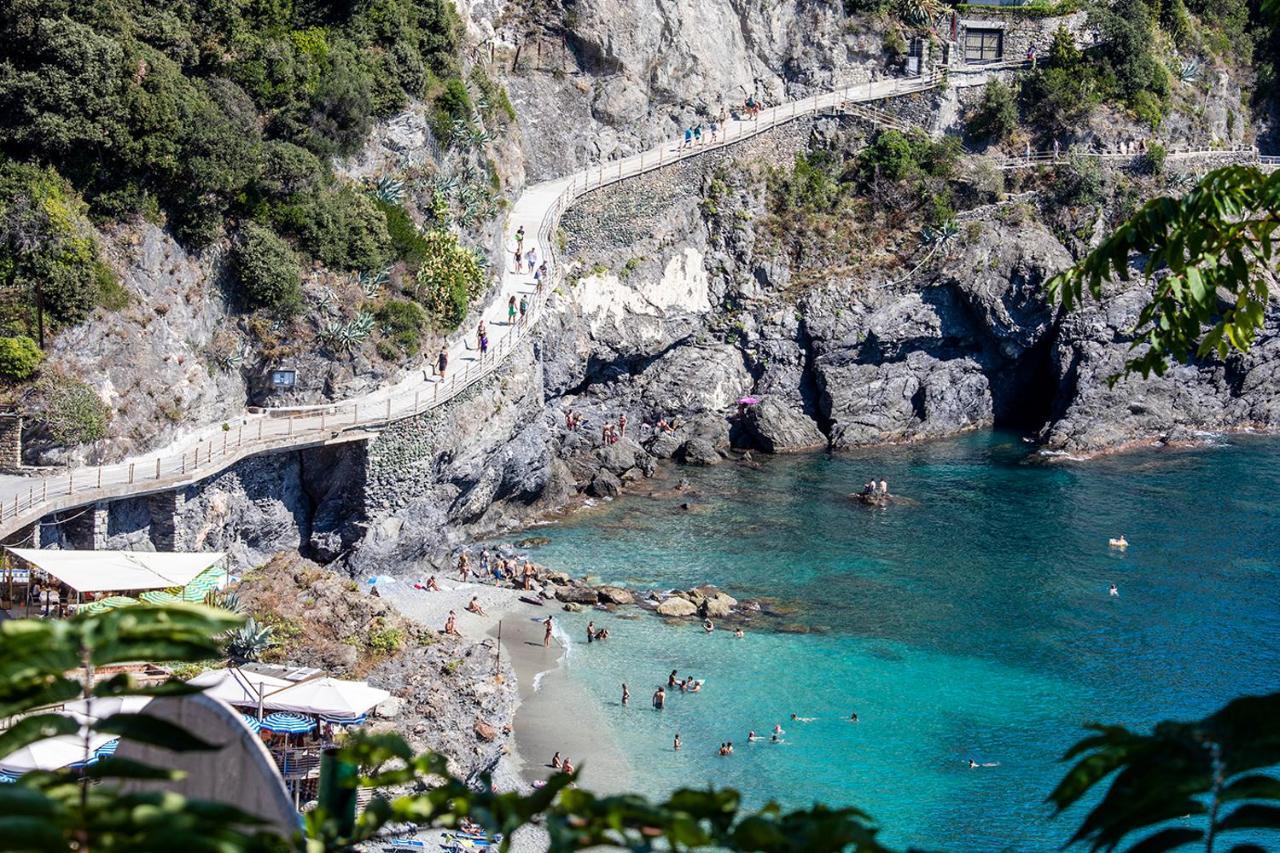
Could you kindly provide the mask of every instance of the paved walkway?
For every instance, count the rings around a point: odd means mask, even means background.
[[[390,423],[442,405],[491,373],[530,333],[545,309],[547,296],[562,279],[563,269],[556,254],[553,236],[562,212],[577,198],[595,189],[745,140],[797,118],[842,107],[846,103],[874,101],[933,88],[943,80],[937,76],[886,79],[847,87],[765,109],[755,119],[729,120],[716,142],[683,149],[679,140],[665,142],[659,147],[526,188],[511,208],[506,225],[505,270],[490,302],[468,321],[467,333],[450,343],[447,373],[443,378],[418,369],[368,395],[332,404],[267,410],[194,429],[162,449],[109,465],[59,470],[55,473],[0,480],[0,536],[8,536],[48,514],[102,500],[161,492],[202,480],[249,456],[265,452],[363,440]],[[551,279],[539,294],[535,289],[532,273],[516,273],[513,261],[516,231],[523,226],[525,251],[536,245],[539,263],[547,260]],[[530,310],[525,322],[508,323],[507,304],[511,297],[528,299]],[[490,349],[484,360],[477,351],[474,328],[481,316],[489,329]],[[980,85],[986,78],[952,78],[951,85]]]

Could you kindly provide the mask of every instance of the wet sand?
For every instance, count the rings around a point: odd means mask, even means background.
[[[598,794],[614,794],[631,790],[632,771],[625,755],[613,739],[599,698],[591,695],[568,675],[561,635],[554,636],[550,649],[543,646],[544,629],[540,620],[562,614],[556,604],[539,607],[517,602],[502,618],[502,645],[518,677],[520,704],[514,717],[515,747],[511,756],[514,766],[529,783],[547,778],[554,772],[548,763],[557,750],[582,769],[578,783],[584,788]]]

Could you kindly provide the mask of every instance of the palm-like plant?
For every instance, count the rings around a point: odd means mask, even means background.
[[[225,652],[228,658],[236,662],[247,662],[260,660],[262,655],[275,644],[272,627],[259,624],[252,615],[241,626],[227,633]]]
[[[1178,75],[1180,82],[1187,84],[1193,83],[1200,78],[1201,70],[1201,62],[1197,59],[1193,58],[1184,61],[1181,63]]]
[[[373,194],[376,199],[386,204],[393,205],[399,205],[403,199],[405,192],[405,186],[403,180],[388,175],[384,175],[378,179],[373,189]]]
[[[940,0],[895,0],[895,10],[899,17],[906,23],[913,26],[927,26],[943,13],[944,8]]]
[[[325,325],[320,331],[318,336],[322,343],[338,353],[345,353],[353,350],[370,335],[374,327],[374,316],[369,312],[362,309],[355,318],[346,322],[335,320]]]
[[[357,281],[364,296],[368,299],[374,299],[380,294],[383,288],[389,281],[390,266],[377,271],[369,270],[360,272]]]

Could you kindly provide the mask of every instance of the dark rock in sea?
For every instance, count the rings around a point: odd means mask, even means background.
[[[549,538],[544,536],[531,536],[520,540],[515,543],[518,548],[526,549],[533,548],[545,545],[550,542]]]
[[[867,493],[865,492],[850,494],[851,498],[860,503],[867,506],[878,507],[886,507],[898,501],[894,495],[877,492]]]
[[[789,405],[775,397],[764,397],[757,404],[747,408],[741,422],[754,447],[769,453],[781,453],[825,448],[828,442],[812,418],[799,409]]]
[[[704,438],[691,438],[680,447],[679,460],[685,464],[703,466],[715,465],[721,461],[721,456],[712,443]]]
[[[591,587],[583,586],[558,587],[554,595],[559,601],[588,605],[594,605],[598,599],[597,591]]]
[[[614,497],[621,493],[622,484],[618,477],[607,469],[602,469],[594,475],[587,492],[596,497]]]
[[[562,608],[564,611],[576,613],[583,612],[585,608],[583,605],[575,602],[566,602]]]
[[[811,632],[810,626],[799,623],[787,623],[782,625],[777,629],[780,633],[799,634],[807,634]]]

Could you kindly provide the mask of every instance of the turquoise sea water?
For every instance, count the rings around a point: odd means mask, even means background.
[[[807,635],[752,631],[743,640],[657,619],[566,613],[560,619],[575,644],[568,657],[570,672],[600,698],[615,734],[631,757],[635,787],[654,796],[691,783],[735,786],[755,805],[773,797],[792,807],[820,801],[861,806],[883,824],[887,842],[953,850],[1050,850],[1062,845],[1080,815],[1050,821],[1045,798],[1065,769],[1056,761],[1090,719],[1145,727],[1158,719],[1201,716],[1241,693],[1275,690],[1280,682],[1280,496],[1280,441],[1245,437],[1203,450],[1137,452],[1087,463],[1043,464],[1008,434],[976,434],[953,441],[855,454],[770,459],[758,470],[728,464],[692,473],[695,510],[677,508],[688,496],[627,498],[536,531],[552,540],[535,557],[553,567],[639,586],[717,584],[738,597],[773,596],[796,608],[795,621],[820,629]],[[708,680],[702,694],[673,696],[665,713],[649,710],[650,694],[672,668]],[[917,503],[875,511],[850,502],[846,496],[873,475]],[[587,646],[580,641],[588,617],[611,626],[612,640]],[[749,728],[765,735],[779,721],[786,731],[784,744],[746,743]],[[1124,532],[1132,545],[1126,554],[1108,550],[1107,539]],[[720,759],[715,750],[723,740],[735,741],[735,755]],[[631,708],[619,706],[620,683],[631,686]],[[1000,766],[969,770],[968,757]],[[817,719],[804,725],[788,721],[791,712]],[[680,754],[670,749],[677,730],[685,743]]]

